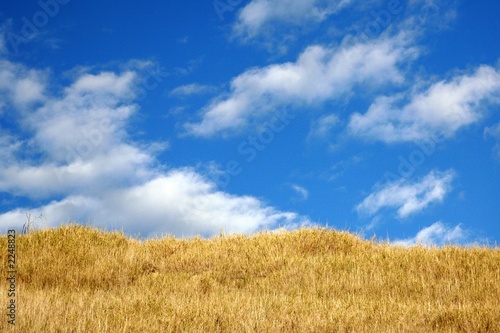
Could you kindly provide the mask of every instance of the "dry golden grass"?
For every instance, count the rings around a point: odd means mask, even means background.
[[[44,230],[17,237],[17,275],[18,309],[15,329],[3,314],[0,327],[3,332],[302,332],[500,332],[500,249],[446,247],[441,249],[418,247],[407,249],[364,241],[350,234],[320,229],[305,229],[292,232],[258,234],[251,237],[237,236],[224,236],[206,240],[198,239],[182,240],[171,237],[141,242],[117,233],[109,233],[87,227],[72,225],[54,229]],[[4,273],[7,260],[7,236],[0,236],[0,257]],[[6,304],[7,283],[4,277],[0,285],[3,303]]]

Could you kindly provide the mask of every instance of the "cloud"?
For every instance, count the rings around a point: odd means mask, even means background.
[[[321,117],[317,120],[313,122],[312,126],[308,135],[308,137],[312,137],[323,138],[327,137],[331,132],[334,127],[339,124],[339,119],[337,115],[333,114],[329,114]]]
[[[35,137],[38,142],[44,142],[44,147],[47,153],[55,160],[59,162],[70,162],[74,160],[87,160],[97,153],[107,153],[119,142],[126,138],[126,134],[123,129],[126,122],[137,110],[137,106],[132,102],[136,76],[133,72],[126,71],[120,74],[105,72],[96,75],[84,74],[74,83],[64,90],[63,96],[50,99],[33,114],[26,122],[35,133]],[[75,156],[69,156],[71,151],[76,152]]]
[[[455,244],[459,243],[464,240],[466,236],[464,231],[459,224],[453,228],[448,227],[441,222],[436,222],[430,226],[419,231],[416,236],[411,238],[401,240],[397,240],[391,243],[395,245],[406,246],[420,245],[431,246],[436,245],[440,246],[450,244]]]
[[[0,55],[8,53],[8,51],[5,38],[5,29],[8,24],[9,23],[4,23],[4,24],[0,26]]]
[[[187,96],[201,94],[209,93],[214,91],[214,87],[207,85],[203,85],[195,83],[192,84],[184,85],[177,87],[170,92],[170,95],[179,96]]]
[[[131,183],[147,179],[155,172],[147,168],[152,162],[152,157],[135,147],[123,144],[115,147],[109,154],[99,154],[85,161],[76,160],[69,163],[59,165],[53,161],[37,164],[32,161],[23,161],[17,164],[6,166],[0,173],[0,190],[19,196],[23,196],[35,199],[41,199],[61,195],[69,195],[73,193],[97,194],[110,186],[117,186],[121,183]]]
[[[495,138],[500,139],[500,122],[496,124],[496,125],[488,127],[485,128],[484,133],[485,136],[490,136]]]
[[[309,191],[303,187],[300,186],[295,184],[292,184],[291,187],[300,197],[303,201],[304,200],[308,199],[309,195]]]
[[[451,183],[454,177],[453,169],[443,172],[432,171],[418,182],[410,183],[404,179],[386,184],[385,186],[378,188],[361,202],[356,208],[359,213],[371,215],[376,214],[380,209],[388,207],[397,209],[399,218],[405,218],[421,211],[428,207],[431,203],[438,202],[442,202],[447,193],[451,191]]]
[[[89,221],[96,225],[111,228],[122,228],[129,234],[139,233],[143,236],[168,233],[180,236],[193,236],[197,235],[210,236],[219,232],[221,228],[227,233],[242,233],[249,234],[266,228],[273,229],[279,226],[286,227],[309,223],[308,219],[295,213],[278,211],[252,196],[236,196],[217,190],[214,184],[208,181],[191,169],[173,169],[146,182],[135,186],[110,188],[99,194],[89,196],[76,194],[35,209],[46,217],[46,225],[50,227],[73,220],[85,222]],[[19,222],[24,220],[25,210],[17,210],[0,214],[0,225],[19,227]]]
[[[356,86],[381,86],[388,83],[403,82],[403,76],[397,68],[398,64],[414,57],[418,54],[418,50],[407,45],[409,41],[404,34],[389,38],[383,38],[368,42],[329,48],[317,45],[306,48],[296,61],[247,70],[232,80],[230,93],[214,99],[202,112],[201,122],[184,124],[187,131],[190,135],[206,137],[236,132],[248,126],[254,120],[264,116],[283,106],[315,106],[329,100],[334,100],[351,93]]]
[[[6,87],[2,92],[10,102],[29,111],[16,113],[16,119],[22,128],[22,133],[9,134],[2,131],[0,135],[0,150],[2,157],[0,164],[0,191],[42,204],[20,208],[0,214],[0,226],[21,228],[27,211],[32,211],[43,214],[46,226],[56,226],[69,221],[85,222],[89,221],[103,228],[122,229],[129,234],[136,233],[146,236],[162,233],[170,233],[178,236],[209,235],[217,234],[221,228],[227,232],[250,233],[267,228],[271,229],[280,226],[290,228],[309,223],[307,218],[292,212],[280,211],[251,196],[237,196],[218,190],[214,183],[188,168],[166,169],[158,165],[154,153],[166,147],[164,143],[137,143],[130,138],[126,130],[131,118],[138,111],[138,106],[133,103],[137,86],[141,80],[136,72],[127,69],[120,73],[104,72],[96,74],[80,73],[70,85],[55,92],[47,91],[37,99],[38,104],[26,104],[16,99],[16,90],[8,89],[6,80],[13,82],[39,79],[39,73],[5,61],[4,67],[9,75],[0,77],[0,87]]]
[[[7,52],[7,48],[5,44],[5,39],[3,34],[0,30],[0,54],[5,53]]]
[[[45,97],[44,92],[46,84],[47,76],[46,72],[43,71],[30,69],[22,65],[16,64],[0,58],[0,96],[3,101],[11,104],[17,108],[24,108],[34,103],[43,101]]]
[[[487,66],[479,66],[474,73],[457,76],[447,81],[443,80],[432,84],[423,91],[416,89],[403,94],[389,97],[385,96],[378,98],[363,115],[358,113],[352,115],[348,127],[351,135],[389,143],[405,141],[419,141],[431,138],[438,134],[445,137],[452,137],[458,130],[481,120],[484,116],[483,109],[490,105],[500,104],[500,70]],[[404,104],[405,99],[409,101]]]
[[[78,190],[87,193],[91,191],[98,192],[104,187],[127,181],[131,173],[144,176],[151,172],[148,167],[154,159],[136,146],[126,143],[127,136],[123,128],[130,117],[137,109],[130,101],[136,76],[131,72],[125,72],[119,75],[113,73],[105,72],[98,75],[84,74],[63,92],[62,97],[46,97],[44,103],[29,113],[20,115],[19,121],[29,139],[11,136],[9,140],[17,143],[9,154],[10,158],[0,163],[0,190],[17,195],[40,198],[44,198],[54,195],[66,195]],[[16,73],[22,77],[12,79],[22,81],[24,75],[30,75],[28,71]],[[39,159],[34,159],[29,155],[40,155]]]
[[[353,155],[345,159],[337,161],[333,164],[325,171],[320,174],[319,178],[328,182],[332,182],[337,180],[341,177],[350,169],[364,160],[363,155]]]
[[[494,152],[497,157],[500,158],[500,122],[495,125],[488,127],[485,128],[484,132],[484,136],[485,138],[490,137],[494,138],[497,141],[494,148]]]
[[[302,26],[322,22],[328,17],[350,4],[353,0],[338,0],[334,1],[320,0],[251,0],[239,13],[237,21],[234,26],[234,33],[245,38],[253,38],[272,28],[273,25],[280,24],[287,26]]]

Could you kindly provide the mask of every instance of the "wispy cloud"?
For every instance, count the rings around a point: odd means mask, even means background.
[[[308,136],[310,138],[326,138],[331,132],[334,127],[338,125],[339,119],[337,115],[333,114],[329,114],[321,117],[313,122],[310,130]]]
[[[8,53],[7,52],[7,46],[6,46],[4,34],[3,29],[4,28],[0,27],[0,54]]]
[[[190,84],[184,85],[174,88],[170,93],[170,95],[179,96],[188,96],[213,92],[215,89],[213,86],[205,85],[194,83]]]
[[[484,137],[486,138],[491,137],[495,139],[497,141],[494,148],[494,152],[497,157],[500,158],[500,123],[496,123],[498,124],[488,127],[486,127],[484,131]]]
[[[343,176],[349,169],[363,161],[364,157],[361,155],[353,155],[346,159],[338,161],[331,165],[328,170],[323,172],[320,176],[320,179],[330,182],[332,182]]]
[[[334,100],[351,92],[357,86],[374,85],[378,87],[388,83],[403,82],[403,76],[397,65],[414,58],[418,53],[417,49],[407,45],[409,41],[404,34],[388,38],[382,38],[365,43],[358,43],[337,48],[331,48],[317,45],[308,47],[295,62],[290,62],[251,69],[232,79],[230,93],[222,95],[213,100],[203,111],[201,121],[197,123],[189,123],[184,126],[191,135],[208,137],[218,134],[235,132],[248,126],[254,119],[258,119],[274,111],[278,108],[289,105],[293,106],[304,105],[312,107],[329,100]]]
[[[451,137],[460,129],[476,122],[483,118],[482,105],[500,104],[500,71],[490,66],[481,66],[473,73],[456,76],[447,81],[443,80],[432,84],[422,91],[418,89],[409,91],[405,94],[388,97],[379,97],[364,115],[357,113],[350,118],[349,131],[352,135],[385,142],[418,141],[431,138],[437,134],[446,137]],[[404,104],[405,99],[409,101]]]
[[[422,245],[431,246],[435,245],[440,246],[450,244],[459,244],[466,239],[466,234],[464,230],[458,225],[452,228],[446,225],[441,222],[436,222],[430,226],[423,229],[418,232],[415,237],[399,240],[392,242],[392,244],[396,245],[405,246]]]
[[[300,197],[301,200],[307,200],[309,196],[309,191],[305,188],[296,184],[292,184],[291,187]]]
[[[397,209],[398,217],[403,218],[421,211],[434,202],[441,202],[451,189],[451,184],[455,174],[453,170],[449,170],[444,172],[433,171],[418,182],[411,183],[404,179],[389,183],[381,187],[375,189],[375,191],[363,200],[356,208],[359,213],[373,215],[383,208],[392,208]]]

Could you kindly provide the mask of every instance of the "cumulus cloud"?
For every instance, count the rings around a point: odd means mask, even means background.
[[[107,153],[120,141],[125,140],[126,134],[123,130],[125,124],[137,108],[132,102],[135,73],[127,72],[119,74],[105,72],[97,75],[85,74],[69,87],[65,89],[64,94],[61,98],[53,98],[40,107],[26,122],[35,133],[36,140],[45,143],[44,148],[53,159],[59,162],[70,162],[74,160],[86,160],[96,153]],[[69,157],[71,152],[76,153]]]
[[[61,97],[47,97],[42,105],[19,119],[26,133],[30,147],[19,137],[11,137],[10,140],[18,143],[10,153],[10,158],[0,163],[0,190],[19,195],[42,198],[54,195],[67,195],[74,191],[97,192],[113,183],[128,181],[132,172],[138,175],[148,173],[148,164],[152,162],[152,157],[135,146],[126,143],[126,135],[124,127],[129,117],[135,112],[136,108],[130,101],[135,74],[128,72],[118,74],[104,72],[98,75],[85,74],[69,87],[65,89]],[[25,149],[43,157],[38,160],[20,157],[26,155]],[[30,75],[28,71],[19,75]]]
[[[356,208],[359,213],[373,215],[383,208],[396,208],[399,218],[404,218],[423,210],[431,204],[435,202],[442,202],[444,198],[451,190],[451,183],[454,177],[453,169],[443,172],[433,171],[419,181],[411,183],[404,179],[389,183],[381,187],[376,189],[373,193],[366,197]]]
[[[304,105],[313,106],[328,100],[333,100],[349,94],[354,87],[359,86],[382,85],[387,83],[402,82],[403,76],[398,68],[399,64],[418,55],[418,50],[407,45],[410,40],[403,34],[389,38],[382,38],[364,43],[346,44],[339,47],[310,46],[303,51],[296,61],[251,69],[234,78],[231,83],[231,92],[227,95],[222,95],[215,99],[203,110],[201,122],[189,123],[184,126],[191,135],[207,137],[222,133],[235,132],[249,125],[251,121],[272,112],[280,107]]]
[[[108,154],[98,154],[87,160],[76,160],[66,164],[59,164],[52,160],[39,164],[32,161],[20,161],[19,163],[7,166],[0,171],[0,190],[19,196],[41,199],[56,195],[68,195],[75,192],[90,194],[97,193],[110,186],[115,186],[120,183],[132,183],[148,179],[155,171],[148,169],[153,157],[135,147],[128,145],[121,145],[116,147]]]
[[[292,212],[280,211],[251,196],[237,196],[218,190],[216,185],[191,169],[175,169],[167,170],[155,166],[156,160],[153,152],[164,147],[164,143],[139,144],[130,139],[126,129],[132,115],[138,111],[138,106],[134,104],[135,91],[139,81],[137,72],[126,70],[120,73],[104,72],[96,74],[82,73],[69,86],[54,93],[47,92],[29,100],[38,104],[25,104],[26,100],[19,100],[14,89],[8,88],[8,82],[39,81],[39,73],[5,61],[0,72],[7,75],[0,76],[0,90],[17,109],[29,107],[29,112],[19,112],[16,119],[22,128],[23,134],[0,133],[0,151],[3,155],[0,164],[0,192],[46,203],[38,207],[20,208],[0,214],[0,226],[21,228],[26,212],[30,210],[44,214],[46,226],[56,226],[71,220],[84,223],[88,221],[105,228],[122,229],[128,233],[139,233],[144,236],[163,233],[169,233],[181,236],[203,235],[208,236],[218,233],[222,227],[227,232],[249,233],[268,228],[296,226],[308,222],[307,218]]]
[[[419,245],[432,246],[436,245],[440,246],[450,244],[458,244],[465,239],[466,236],[464,231],[459,224],[452,228],[446,225],[441,222],[436,222],[430,226],[423,229],[418,232],[415,237],[399,240],[392,242],[393,245],[408,246]]]
[[[278,211],[252,196],[236,196],[217,190],[214,184],[208,181],[191,169],[176,169],[136,186],[109,188],[103,192],[92,196],[75,194],[36,209],[46,217],[46,225],[50,227],[73,220],[87,222],[110,228],[123,228],[127,233],[140,234],[144,237],[167,233],[179,236],[192,236],[197,235],[210,236],[219,232],[221,228],[227,233],[250,233],[267,228],[270,229],[310,223],[307,219],[295,213]],[[0,225],[20,227],[20,221],[24,221],[25,210],[14,210],[0,215]]]
[[[331,15],[339,11],[350,4],[353,0],[337,0],[333,1],[321,0],[251,0],[239,13],[237,21],[234,26],[234,30],[236,34],[245,38],[253,38],[268,30],[271,25],[282,24],[289,26],[297,26],[314,23],[321,22]]]
[[[351,117],[348,129],[352,135],[389,143],[405,141],[419,141],[431,138],[437,134],[446,137],[451,137],[460,129],[477,122],[483,118],[482,108],[486,105],[492,105],[500,103],[500,70],[487,66],[481,66],[473,73],[456,76],[448,81],[443,80],[432,84],[422,91],[417,89],[401,95],[388,97],[384,96],[379,98],[373,103],[365,114],[356,113]],[[409,101],[404,104],[405,99]]]

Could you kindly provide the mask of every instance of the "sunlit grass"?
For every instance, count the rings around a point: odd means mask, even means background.
[[[15,330],[21,332],[500,332],[500,249],[446,247],[442,248],[413,247],[409,249],[365,241],[347,233],[321,229],[304,229],[292,232],[262,233],[250,237],[238,236],[222,236],[208,240],[196,238],[187,240],[170,237],[145,241],[134,240],[119,233],[110,233],[88,227],[72,225],[54,229],[41,230],[17,237],[17,268],[18,310]],[[0,258],[4,268],[7,262],[7,237],[3,235],[0,239]],[[2,316],[1,331],[10,331],[6,316]],[[3,278],[0,286],[3,295],[7,293],[7,282]]]

